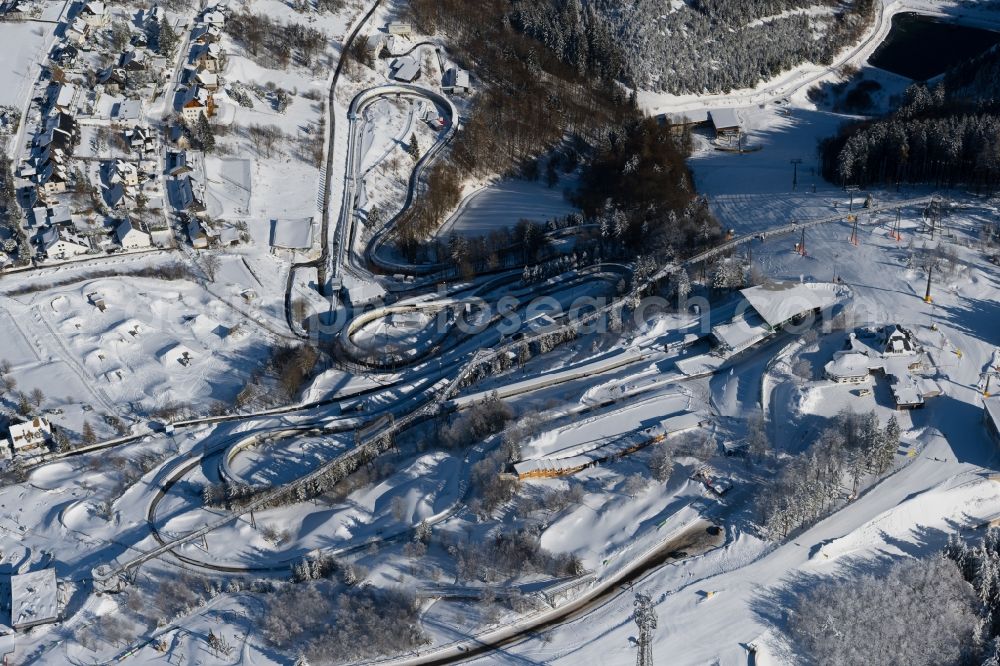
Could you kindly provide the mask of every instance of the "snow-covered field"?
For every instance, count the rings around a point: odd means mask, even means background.
[[[0,73],[0,105],[11,105],[19,109],[23,107],[34,86],[40,67],[45,62],[46,50],[53,38],[53,28],[51,24],[31,22],[0,22],[0,41],[4,46],[4,65]],[[55,19],[65,4],[59,1],[51,2],[46,1],[41,3],[49,14],[55,13]]]
[[[541,180],[503,180],[486,186],[468,195],[455,212],[439,229],[438,235],[446,237],[452,234],[459,234],[471,236],[485,236],[491,232],[512,227],[522,220],[544,223],[554,218],[563,217],[578,210],[565,198],[566,189],[573,190],[576,186],[575,179],[566,177],[550,188]]]

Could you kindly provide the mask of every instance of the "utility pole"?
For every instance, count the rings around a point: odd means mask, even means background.
[[[846,189],[850,192],[850,196],[849,213],[853,213],[853,197],[855,192],[859,190],[859,186],[847,186]]]
[[[804,161],[800,158],[796,158],[789,161],[793,166],[793,182],[792,184],[794,192],[797,188],[797,168]]]
[[[900,232],[900,225],[901,211],[898,207],[896,210],[896,219],[892,230],[888,236],[898,242],[902,240]]]
[[[637,666],[653,666],[652,645],[653,634],[657,626],[657,617],[652,605],[650,597],[640,593],[636,593],[634,603],[635,609],[633,618],[639,629]]]
[[[933,262],[928,265],[928,272],[926,290],[924,299],[925,303],[932,303],[933,301],[931,293],[932,277],[934,264]]]

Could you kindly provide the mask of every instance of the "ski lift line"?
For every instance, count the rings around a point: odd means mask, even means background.
[[[679,263],[666,266],[656,273],[653,280],[661,279],[683,267],[693,266],[759,238],[764,239],[789,234],[797,231],[844,220],[844,215],[836,215],[802,222],[792,223],[768,230],[746,234],[696,255]],[[872,209],[873,213],[885,211],[890,211],[942,200],[941,195],[933,195],[904,200],[889,204],[882,205]]]

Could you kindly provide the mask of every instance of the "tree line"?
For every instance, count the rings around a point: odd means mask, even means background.
[[[264,14],[244,11],[231,13],[224,30],[235,40],[245,45],[249,52],[264,65],[285,70],[293,60],[302,66],[311,67],[314,63],[315,56],[323,51],[327,42],[327,36],[319,29],[294,22],[282,23]]]
[[[782,540],[795,530],[814,523],[845,499],[855,497],[863,481],[870,476],[878,478],[890,469],[900,444],[901,429],[894,415],[882,428],[874,411],[861,415],[846,411],[838,415],[835,424],[822,432],[805,454],[793,458],[758,494],[757,511],[762,533],[769,539]]]
[[[843,128],[837,136],[822,140],[819,147],[824,177],[835,182],[863,187],[880,184],[932,184],[936,187],[969,186],[993,192],[1000,180],[1000,90],[993,76],[1000,73],[1000,50],[994,49],[950,71],[933,88],[923,83],[913,84],[906,90],[900,107],[886,118],[854,124]]]

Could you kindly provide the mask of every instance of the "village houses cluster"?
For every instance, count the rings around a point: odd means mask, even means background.
[[[199,125],[215,116],[225,58],[221,42],[227,9],[208,6],[193,20],[170,17],[160,5],[135,12],[126,7],[111,7],[100,1],[78,2],[67,4],[57,38],[40,70],[22,132],[24,137],[12,154],[17,196],[22,209],[21,236],[0,244],[0,269],[65,261],[101,254],[148,251],[175,245],[172,219],[185,231],[177,240],[203,247],[220,238],[204,220],[203,185],[193,181],[188,153]],[[36,3],[31,0],[18,0],[0,4],[0,17],[7,21],[37,15]],[[241,240],[231,232],[229,241]]]

